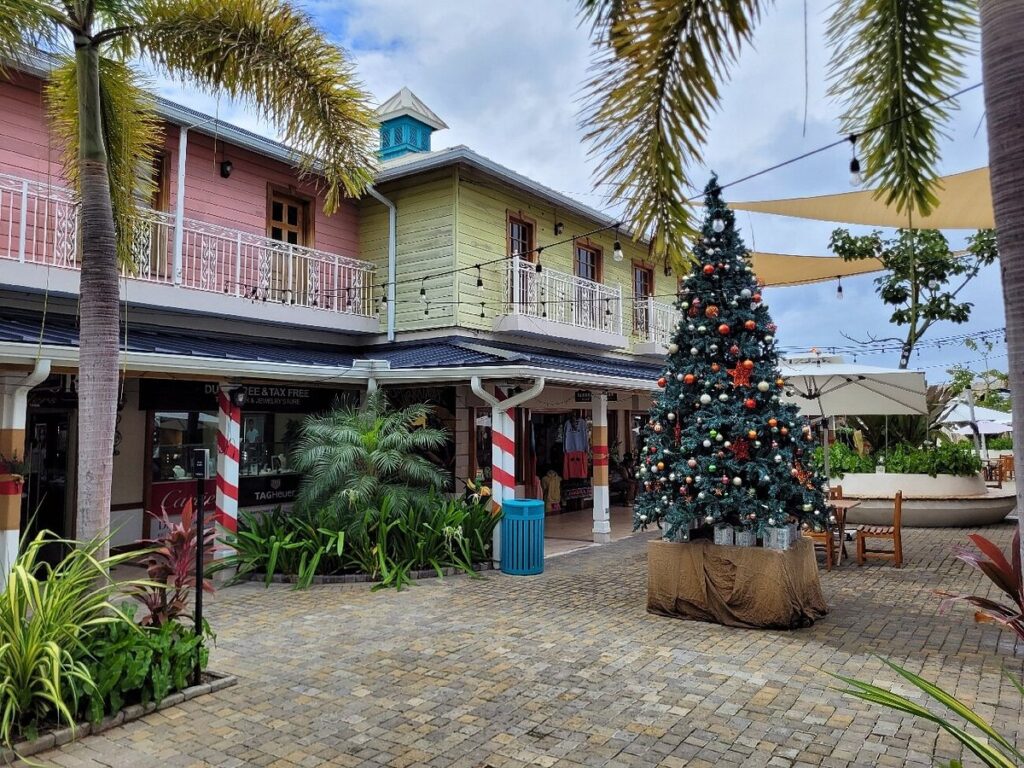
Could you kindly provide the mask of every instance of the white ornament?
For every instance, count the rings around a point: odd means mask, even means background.
[[[677,415],[673,412],[669,412],[667,415],[667,419],[670,421],[674,421]]]
[[[802,505],[802,510],[805,512],[811,512],[813,508],[812,504],[808,503],[806,503]]]
[[[712,444],[710,440],[709,439],[705,439],[702,444],[704,448],[710,448]]]
[[[710,515],[709,515],[705,517],[705,522],[709,524],[713,523],[714,521],[714,517]]]
[[[777,454],[774,456],[774,460],[777,464],[782,462],[782,456]]]
[[[757,389],[761,392],[767,392],[770,387],[769,383],[766,381],[760,381],[757,385]]]
[[[719,400],[723,402],[724,402],[728,401],[729,397],[727,393],[721,393],[719,396]]]
[[[725,441],[724,443],[724,447],[726,448],[730,448],[731,446],[731,442],[729,441]]]
[[[742,298],[747,299],[751,298],[752,293],[749,289],[745,288],[741,290],[740,295]]]
[[[683,382],[684,378],[684,374],[682,373],[677,373],[676,376],[677,381]]]
[[[733,478],[732,482],[734,486],[741,486],[742,484],[742,479],[738,476]]]
[[[640,513],[639,518],[641,522],[645,522],[648,520],[648,516],[645,514],[641,514]]]
[[[698,355],[699,350],[695,347],[691,347],[690,352],[691,355],[694,356]]]
[[[715,439],[720,442],[724,441],[724,437],[721,433],[717,433],[719,434],[716,434]]]
[[[676,475],[673,471],[669,476],[669,480],[674,482],[676,479]]]
[[[708,393],[703,393],[699,399],[701,404],[707,405],[711,403],[711,397]]]
[[[677,344],[673,342],[670,342],[667,347],[669,354],[675,354],[679,348]]]
[[[769,518],[767,522],[769,523],[767,524],[774,526],[775,524],[775,519],[773,518]]]
[[[714,232],[718,233],[722,233],[725,228],[725,222],[719,218],[715,218],[712,222],[712,228]]]
[[[705,492],[701,491],[702,492],[698,492],[697,497],[698,500],[703,500],[706,496]]]
[[[693,324],[689,324],[687,327],[687,330],[691,332],[692,332],[695,330],[695,326]]]
[[[770,343],[774,340],[773,336],[769,334],[764,337],[764,339],[766,343]]]
[[[685,301],[681,301],[683,302],[680,302],[680,307],[683,309],[688,309],[689,307],[689,302]]]

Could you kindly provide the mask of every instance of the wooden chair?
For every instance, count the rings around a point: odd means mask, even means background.
[[[864,525],[858,526],[856,533],[856,553],[858,566],[862,566],[867,558],[892,559],[895,567],[900,568],[903,562],[903,556],[901,532],[902,493],[898,490],[894,498],[893,515],[893,524],[889,526],[880,526]],[[867,549],[867,543],[869,539],[892,540],[892,550],[882,549]]]
[[[1014,479],[1014,458],[1012,454],[1010,455],[1003,455],[999,457],[999,467],[1002,480],[1010,480]]]
[[[841,541],[837,542],[835,538],[835,531],[831,531],[826,530],[820,532],[810,531],[806,532],[806,536],[812,541],[816,549],[820,548],[824,553],[826,570],[830,571],[843,544]],[[842,498],[842,486],[834,486],[829,489],[827,496],[829,500]]]

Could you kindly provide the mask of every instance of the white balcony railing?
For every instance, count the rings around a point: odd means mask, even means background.
[[[641,342],[655,344],[662,348],[667,346],[674,332],[679,320],[679,311],[671,305],[656,301],[651,297],[636,297],[634,301],[634,333]]]
[[[539,273],[534,263],[516,257],[509,261],[505,291],[506,313],[510,315],[526,315],[580,328],[621,335],[623,327],[621,286],[610,286],[545,267]]]
[[[183,220],[180,268],[175,276],[175,218],[170,214],[146,209],[142,211],[132,234],[131,264],[123,270],[127,277],[197,290],[365,316],[373,316],[373,264],[191,219]],[[0,258],[70,269],[78,269],[78,202],[68,189],[0,174]]]

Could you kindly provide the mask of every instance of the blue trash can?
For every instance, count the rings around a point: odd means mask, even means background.
[[[515,575],[535,575],[543,572],[544,554],[544,501],[526,499],[522,500],[508,499],[502,503],[501,536],[501,569],[503,573]]]

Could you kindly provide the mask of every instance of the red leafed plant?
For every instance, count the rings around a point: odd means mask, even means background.
[[[162,626],[186,613],[190,590],[196,586],[195,574],[197,529],[191,501],[187,501],[182,511],[180,522],[171,521],[165,512],[153,516],[164,525],[164,533],[160,538],[142,542],[152,549],[140,563],[147,568],[149,580],[154,583],[138,587],[131,593],[149,612],[139,620],[142,625]],[[203,531],[204,562],[212,556],[216,531],[211,527]],[[214,592],[211,580],[204,578],[202,587],[205,592]]]
[[[961,547],[956,549],[956,557],[980,571],[1011,599],[1011,604],[976,595],[959,595],[943,592],[938,593],[947,598],[943,605],[956,601],[968,602],[977,609],[974,617],[977,622],[991,622],[1000,624],[1012,630],[1020,639],[1024,641],[1024,581],[1020,552],[1020,534],[1018,530],[1013,539],[1009,560],[995,543],[978,534],[973,534],[968,537],[974,544],[978,551]]]

